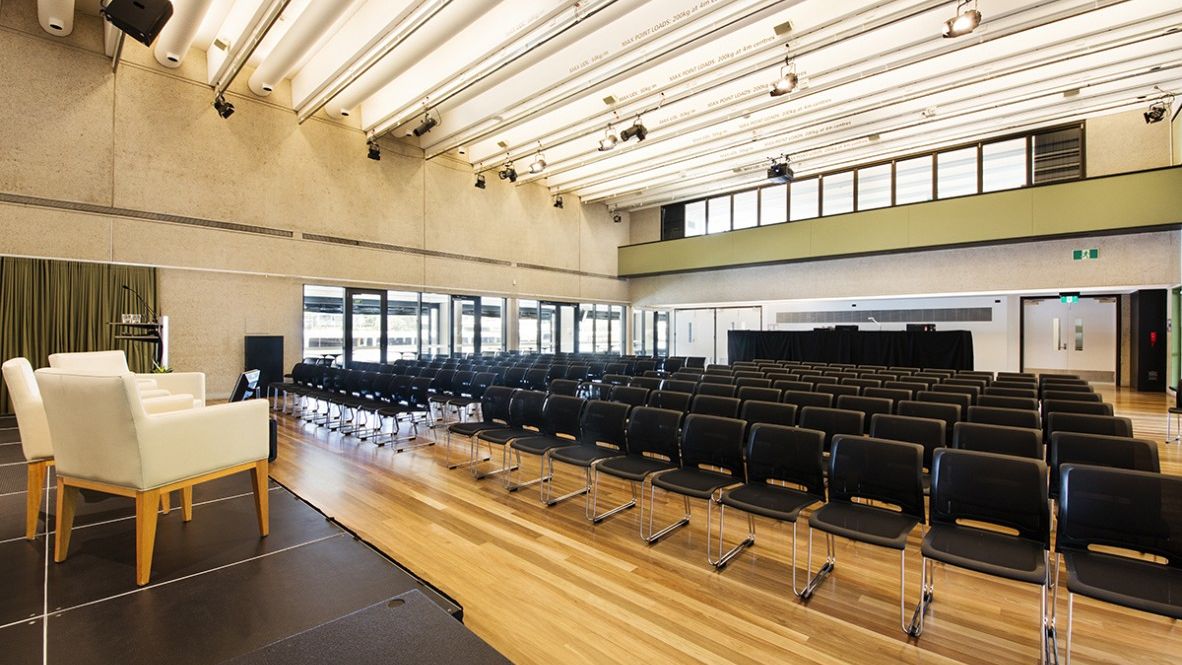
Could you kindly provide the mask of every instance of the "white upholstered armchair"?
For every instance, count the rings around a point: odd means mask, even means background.
[[[135,375],[143,397],[155,397],[171,394],[185,394],[192,395],[195,407],[205,406],[205,374],[197,372],[171,372],[169,373],[143,373]],[[107,351],[60,353],[49,355],[50,367],[55,368],[112,374],[130,373],[125,352],[120,350]]]
[[[136,584],[144,585],[149,581],[157,518],[157,507],[161,493],[181,489],[184,521],[192,519],[192,487],[196,484],[244,471],[251,472],[260,534],[265,537],[269,531],[268,500],[268,405],[264,399],[156,414],[147,414],[139,398],[135,375],[128,373],[116,375],[51,368],[36,371],[55,453],[58,486],[55,562],[66,560],[78,489],[89,489],[136,498]]]

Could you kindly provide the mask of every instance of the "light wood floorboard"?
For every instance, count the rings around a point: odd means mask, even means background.
[[[757,545],[735,559],[723,573],[715,572],[705,560],[705,505],[696,501],[692,523],[652,547],[639,540],[637,510],[630,510],[595,527],[584,519],[581,498],[549,509],[540,505],[536,486],[510,495],[494,477],[476,482],[466,470],[447,470],[441,445],[399,453],[284,417],[280,429],[280,457],[272,467],[272,476],[459,601],[469,627],[512,660],[523,663],[687,662],[732,663],[1037,663],[1039,589],[937,565],[936,595],[922,639],[910,642],[899,628],[899,566],[897,553],[838,540],[838,567],[806,606],[789,589],[790,528],[759,519]],[[1073,655],[1076,663],[1177,663],[1182,652],[1182,628],[1172,621],[1077,598]],[[1159,441],[1163,471],[1182,475],[1182,445],[1164,445],[1166,396],[1102,389],[1119,414],[1133,417],[1137,435]],[[907,590],[909,606],[916,600],[919,566],[917,530],[909,547]],[[681,502],[659,499],[658,521],[676,517]],[[626,485],[611,481],[604,506],[627,497]],[[735,543],[746,526],[741,518],[727,524],[728,543]],[[574,488],[582,477],[568,471],[558,475],[560,488]],[[1059,598],[1060,647],[1065,633],[1066,594]],[[803,576],[806,528],[800,525],[799,565]],[[823,539],[816,539],[815,565],[823,558]],[[525,471],[536,471],[536,461],[526,458]]]

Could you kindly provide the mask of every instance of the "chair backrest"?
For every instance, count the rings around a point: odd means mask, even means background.
[[[610,397],[611,401],[622,403],[633,407],[646,405],[650,391],[645,388],[633,386],[616,386],[611,390]]]
[[[795,405],[769,401],[753,400],[743,401],[740,411],[739,417],[748,422],[749,427],[757,423],[764,423],[788,426],[796,425],[797,409]]]
[[[743,478],[743,451],[746,422],[735,418],[698,414],[688,414],[684,421],[681,439],[681,466],[693,468],[702,464],[725,469],[738,479]]]
[[[934,457],[931,487],[931,524],[955,526],[958,520],[972,520],[1014,529],[1018,537],[1039,543],[1047,550],[1050,546],[1050,514],[1047,485],[1048,473],[1047,465],[1041,460],[967,450],[940,449]]]
[[[1123,548],[1167,558],[1170,568],[1182,568],[1182,478],[1151,472],[1083,465],[1067,464],[1061,468],[1062,488],[1058,501],[1057,551],[1087,551],[1091,545]]]
[[[783,403],[796,405],[799,410],[808,406],[825,407],[832,407],[834,396],[827,393],[820,393],[797,391],[785,391],[782,398]]]
[[[777,402],[781,399],[782,391],[774,388],[747,386],[739,387],[736,397],[741,400],[755,400]]]
[[[805,492],[823,501],[825,496],[823,448],[825,436],[823,432],[768,423],[756,423],[750,427],[746,444],[746,461],[747,481],[753,483],[765,482],[771,480],[787,482],[802,486]]]
[[[688,393],[684,393],[662,390],[657,390],[649,392],[647,406],[680,411],[684,412],[689,410],[691,400],[694,396]]]
[[[711,383],[703,382],[696,387],[696,394],[709,395],[724,397],[734,397],[737,393],[737,386],[731,384]]]
[[[646,388],[646,389],[654,391],[661,389],[662,381],[660,378],[644,376],[645,377],[632,377],[629,382],[630,386]]]
[[[696,381],[692,381],[673,379],[668,379],[662,384],[661,389],[677,392],[689,393],[693,394],[697,386]]]
[[[882,387],[882,381],[877,379],[861,378],[843,378],[839,383],[843,385],[849,385],[864,388],[878,388]]]
[[[890,399],[892,403],[904,400],[910,400],[913,396],[913,392],[907,389],[879,387],[881,388],[870,387],[863,390],[863,396]]]
[[[521,367],[510,367],[505,372],[503,376],[503,385],[508,387],[517,388],[523,387],[526,370]]]
[[[552,395],[573,396],[577,394],[579,387],[579,382],[575,380],[565,379],[552,379],[547,387],[547,391]]]
[[[897,381],[887,381],[883,383],[883,388],[896,389],[902,389],[910,391],[913,395],[920,391],[926,391],[929,387],[927,383],[902,380]]]
[[[584,406],[584,400],[573,396],[552,394],[546,399],[543,411],[543,422],[542,431],[550,436],[565,435],[575,438],[579,435],[582,410]]]
[[[485,390],[481,400],[481,411],[482,421],[486,423],[508,423],[510,419],[510,404],[517,389],[505,386],[491,386]]]
[[[563,378],[570,380],[581,381],[588,378],[590,371],[590,367],[587,365],[571,365],[566,368]]]
[[[1054,433],[1061,431],[1086,433],[1125,437],[1133,437],[1133,432],[1131,420],[1125,417],[1104,416],[1098,415],[1058,412],[1048,413],[1047,420],[1047,437],[1053,437]]]
[[[856,386],[833,384],[824,384],[818,383],[814,388],[814,392],[823,393],[827,393],[833,395],[835,400],[840,395],[858,396],[860,388]]]
[[[634,455],[645,453],[654,453],[668,458],[672,464],[680,464],[679,438],[683,412],[644,406],[632,409],[628,421],[626,437],[628,453]]]
[[[627,375],[621,374],[617,374],[605,373],[602,378],[602,382],[607,384],[624,386],[628,384],[629,378]]]
[[[1155,472],[1160,472],[1157,444],[1151,441],[1124,437],[1060,431],[1051,435],[1048,458],[1051,470],[1050,487],[1051,496],[1057,498],[1059,493],[1061,466],[1065,464],[1080,464]]]
[[[706,395],[694,395],[691,401],[689,411],[694,414],[709,415],[730,418],[737,418],[741,402],[736,398]]]
[[[863,422],[864,433],[869,433],[872,419],[876,414],[891,414],[895,402],[889,399],[848,395],[841,395],[837,397],[836,408],[858,411],[864,413]]]
[[[1039,459],[1045,459],[1045,449],[1042,430],[1027,428],[970,422],[958,422],[954,425],[953,448]]]
[[[623,450],[626,445],[626,429],[630,408],[627,404],[600,400],[589,400],[584,407],[580,423],[578,440],[583,444],[592,445],[607,443]]]
[[[858,436],[840,435],[833,438],[829,469],[829,501],[847,503],[859,498],[885,502],[899,507],[902,513],[916,519],[922,524],[925,520],[924,495],[922,481],[923,448],[916,444]]]
[[[1035,410],[1039,408],[1038,399],[1031,397],[1018,397],[987,394],[983,394],[978,399],[977,406],[983,406]]]
[[[547,397],[546,392],[522,389],[515,392],[510,403],[509,424],[514,427],[531,427],[541,430],[544,426],[544,407]]]
[[[811,392],[814,384],[811,382],[796,380],[777,380],[773,382],[773,388],[779,390],[786,391]]]
[[[971,395],[953,392],[946,392],[934,390],[920,391],[915,394],[915,401],[959,405],[962,416],[967,415],[968,408],[972,405],[973,399]]]
[[[1038,391],[1032,387],[1021,387],[1006,385],[996,383],[986,388],[983,395],[992,395],[1016,397],[1022,397],[1032,399],[1038,399]]]
[[[120,350],[105,351],[58,353],[49,355],[48,359],[50,368],[70,370],[77,370],[111,375],[128,373],[130,371],[127,363],[125,352]]]
[[[975,406],[969,406],[967,420],[970,422],[1040,429],[1042,428],[1042,418],[1037,410],[1014,409],[1001,407]]]
[[[28,360],[22,357],[17,357],[3,362],[2,371],[17,422],[22,450],[25,459],[29,461],[53,457],[54,452],[44,406],[32,367]]]
[[[921,445],[924,451],[923,462],[924,468],[930,468],[935,450],[945,446],[946,438],[944,421],[938,419],[885,414],[879,413],[871,417],[870,436],[874,438],[906,442]]]
[[[944,403],[913,401],[901,401],[896,404],[895,412],[899,415],[939,419],[945,421],[946,445],[951,442],[951,433],[955,423],[961,420],[961,405]]]
[[[548,382],[549,368],[534,368],[526,371],[523,381],[526,386],[532,390],[545,390]]]
[[[807,406],[800,410],[798,421],[799,427],[822,431],[826,433],[825,447],[828,451],[835,436],[842,435],[860,435],[864,433],[864,414],[859,411],[820,407]]]
[[[61,475],[106,482],[125,487],[143,488],[145,478],[137,429],[146,417],[140,400],[134,377],[131,373],[111,374],[106,370],[77,370],[53,368],[44,368],[34,372],[45,410],[57,471]]]
[[[1047,414],[1055,412],[1072,413],[1112,416],[1114,413],[1112,404],[1102,402],[1050,399],[1044,399],[1042,403],[1042,411],[1045,419]]]
[[[739,387],[752,387],[771,388],[773,383],[771,379],[763,378],[739,377],[735,379],[735,385]]]
[[[1103,403],[1103,396],[1093,392],[1072,392],[1053,390],[1044,390],[1042,393],[1042,399],[1059,401],[1063,400],[1072,401],[1081,401],[1097,403]]]

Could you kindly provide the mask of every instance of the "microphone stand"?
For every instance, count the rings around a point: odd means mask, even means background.
[[[122,285],[123,289],[131,293],[136,299],[148,312],[154,321],[159,321],[159,317],[142,296],[138,292],[127,285]]]

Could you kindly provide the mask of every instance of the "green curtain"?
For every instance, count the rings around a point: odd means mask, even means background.
[[[157,309],[156,268],[0,256],[0,360],[25,356],[35,368],[48,366],[48,356],[53,353],[122,349],[127,352],[129,367],[134,371],[150,371],[156,348],[150,344],[114,340],[115,330],[109,323],[119,321],[122,313],[141,313],[146,321],[150,317],[146,310],[123,285],[136,290],[153,309]],[[6,387],[0,381],[0,412],[11,413]]]

